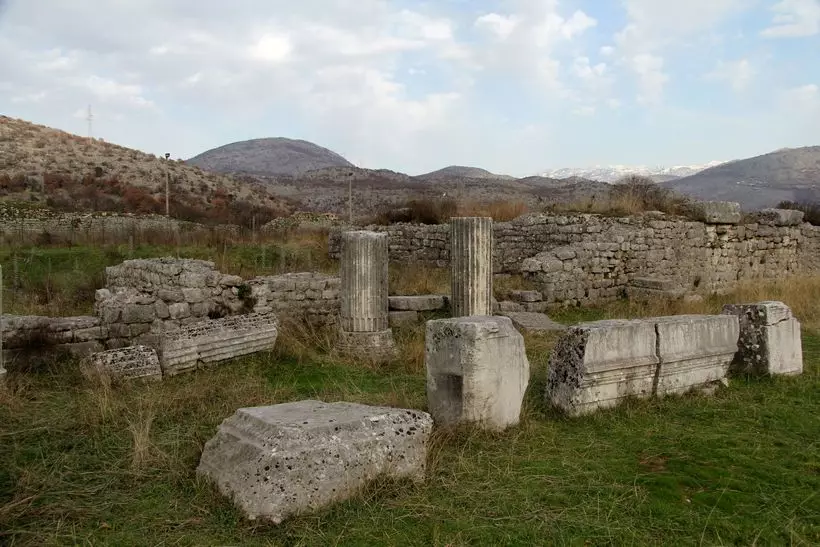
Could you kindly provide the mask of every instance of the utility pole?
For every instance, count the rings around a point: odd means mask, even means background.
[[[93,140],[92,133],[92,128],[93,116],[92,111],[90,103],[88,106],[86,119],[88,124],[88,137],[89,141]]]
[[[170,172],[167,163],[171,154],[166,152],[165,156],[166,162],[165,169],[166,173],[165,190],[165,199],[166,217],[170,217],[169,195],[170,179]]]
[[[352,227],[353,223],[353,214],[352,191],[352,176],[349,180],[348,197],[348,211],[349,223]]]

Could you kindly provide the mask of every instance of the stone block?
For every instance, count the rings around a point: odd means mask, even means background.
[[[152,323],[156,317],[153,305],[145,304],[126,304],[122,311],[122,321],[129,324],[136,323]]]
[[[184,301],[190,304],[200,303],[204,301],[206,297],[205,293],[202,289],[198,288],[183,288],[182,291],[184,297]]]
[[[181,289],[159,289],[157,293],[158,298],[166,302],[174,303],[185,302],[185,297]]]
[[[742,217],[740,203],[734,202],[706,201],[697,203],[696,207],[700,220],[707,224],[740,224]]]
[[[679,315],[652,319],[656,325],[658,340],[657,350],[660,364],[656,382],[655,393],[659,396],[676,393],[682,393],[716,383],[725,381],[730,365],[738,348],[739,325],[736,317],[728,315]]]
[[[242,408],[221,423],[215,436],[205,444],[196,472],[212,481],[250,519],[266,520],[278,524],[288,517],[306,513],[353,496],[371,480],[381,477],[423,480],[432,423],[430,415],[419,411],[340,402],[301,401],[264,407]]]
[[[389,323],[390,327],[395,327],[403,325],[417,323],[419,318],[419,313],[416,311],[389,311]]]
[[[502,301],[497,303],[497,307],[494,306],[494,313],[500,315],[504,315],[511,312],[521,312],[525,311],[524,305],[516,302],[508,301]]]
[[[181,302],[177,303],[173,303],[168,306],[170,318],[174,320],[184,319],[185,318],[190,317],[190,305],[186,302]]]
[[[573,416],[591,413],[599,409],[613,407],[627,397],[650,397],[653,392],[653,387],[659,361],[656,351],[657,336],[654,322],[645,320],[606,320],[597,322],[583,323],[569,328],[556,345],[550,356],[546,398],[553,405]]]
[[[801,326],[785,303],[773,301],[758,302],[759,303],[724,306],[722,313],[738,316],[740,328],[739,348],[731,367],[733,372],[763,375],[793,375],[802,374],[803,368]]]
[[[160,319],[168,319],[170,316],[168,305],[162,300],[157,300],[154,305],[156,317]]]
[[[755,216],[755,220],[761,225],[776,226],[798,226],[803,222],[804,216],[804,212],[796,210],[784,209],[764,209],[758,212]]]
[[[520,303],[528,303],[539,302],[543,300],[543,295],[538,291],[519,290],[515,290],[510,292],[509,297],[512,301]]]
[[[112,349],[90,355],[92,365],[106,371],[116,377],[129,380],[134,379],[161,380],[162,374],[156,350],[148,346],[139,345],[116,349]]]
[[[549,318],[546,314],[531,312],[505,312],[502,310],[501,315],[509,317],[516,328],[525,333],[535,333],[556,332],[566,330],[566,326],[556,322]]]
[[[219,319],[202,321],[182,326],[179,330],[166,334],[162,340],[161,364],[163,373],[171,375],[195,369],[201,366],[253,353],[272,349],[276,341],[278,333],[278,321],[274,315],[254,314],[227,317]]]
[[[523,398],[529,382],[529,364],[525,351],[523,337],[514,327],[509,317],[471,316],[429,321],[426,326],[425,357],[428,405],[435,422],[445,426],[463,423],[472,423],[487,429],[502,430],[519,422]]]
[[[389,328],[381,331],[371,332],[348,332],[343,330],[339,330],[336,350],[343,358],[354,359],[369,363],[384,363],[396,358],[396,347],[392,332]]]
[[[442,295],[423,295],[419,296],[388,296],[389,309],[395,311],[435,311],[445,309],[445,297]]]

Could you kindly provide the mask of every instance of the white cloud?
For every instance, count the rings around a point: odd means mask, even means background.
[[[576,76],[583,80],[590,81],[605,76],[607,72],[607,67],[606,63],[599,63],[593,66],[588,57],[577,57],[574,62],[573,68]]]
[[[746,89],[755,76],[757,72],[748,59],[741,59],[741,60],[730,62],[719,61],[714,69],[705,76],[710,79],[727,82],[736,92],[740,92]]]
[[[616,49],[612,46],[602,46],[599,51],[601,55],[605,57],[609,57],[612,56]]]
[[[499,39],[503,40],[507,39],[517,26],[519,22],[515,16],[506,16],[495,13],[488,13],[477,18],[474,24],[477,28],[487,29]]]
[[[664,71],[664,60],[662,57],[649,54],[640,54],[630,58],[629,63],[632,69],[637,75],[639,79],[640,92],[637,99],[639,103],[652,105],[657,104],[661,101],[663,93],[664,87],[670,78]]]
[[[255,58],[263,61],[277,63],[287,60],[291,55],[293,48],[292,44],[288,36],[280,34],[268,33],[264,33],[250,48],[251,55]]]
[[[783,0],[771,7],[775,14],[771,26],[761,32],[762,36],[772,38],[797,37],[813,36],[820,33],[820,0]]]
[[[578,116],[587,117],[595,116],[594,115],[597,109],[593,106],[587,105],[586,106],[578,107],[572,110],[572,113]]]
[[[809,84],[785,90],[781,95],[781,103],[783,107],[801,116],[806,119],[814,114],[820,115],[820,87],[816,84]]]

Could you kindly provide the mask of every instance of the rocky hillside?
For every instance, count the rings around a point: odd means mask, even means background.
[[[693,175],[706,169],[725,163],[721,161],[714,161],[707,164],[699,165],[664,167],[634,166],[620,165],[600,166],[584,168],[564,168],[547,171],[540,175],[544,177],[561,179],[573,177],[579,177],[587,179],[611,183],[615,183],[631,175],[636,175],[649,178],[656,182],[665,182]]]
[[[96,139],[90,139],[21,120],[0,116],[0,198],[40,204],[59,211],[110,211],[144,213],[165,213],[165,176],[170,175],[171,213],[174,217],[198,221],[245,224],[256,214],[257,223],[291,212],[295,207],[289,201],[271,193],[264,186],[242,182],[230,177],[207,172],[179,161],[169,160]]]
[[[663,183],[667,187],[682,193],[702,199],[736,201],[741,203],[745,209],[750,210],[773,206],[782,201],[820,201],[820,146],[778,150],[771,153],[747,159],[730,162],[708,169],[691,176]]]
[[[436,180],[471,179],[494,179],[511,180],[515,178],[508,175],[499,175],[480,168],[465,166],[454,166],[456,165],[414,177],[421,180],[435,181]]]
[[[263,138],[231,143],[202,153],[188,160],[187,163],[205,170],[218,173],[240,173],[264,176],[296,176],[313,170],[336,167],[353,167],[352,164],[336,153],[307,141],[284,138]]]

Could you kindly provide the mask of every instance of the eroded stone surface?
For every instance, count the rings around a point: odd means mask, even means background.
[[[425,353],[428,405],[435,422],[442,425],[453,425],[466,422],[490,429],[500,430],[519,423],[522,402],[529,380],[529,364],[525,351],[523,338],[507,317],[473,316],[429,321],[426,326]]]
[[[389,309],[396,311],[435,311],[444,309],[446,306],[446,297],[443,295],[421,295],[419,296],[391,296],[388,298],[389,302]]]
[[[760,224],[772,226],[798,226],[803,222],[804,216],[804,212],[796,210],[784,209],[773,209],[764,209],[756,213],[755,218]]]
[[[644,398],[703,389],[725,381],[729,366],[737,349],[739,327],[735,317],[724,315],[698,316],[686,315],[632,320],[611,320],[580,324],[569,328],[556,345],[550,357],[550,368],[546,396],[551,403],[572,415],[586,414],[597,409],[615,406],[623,399],[631,396]]]
[[[343,357],[371,363],[383,363],[395,358],[397,352],[392,330],[388,328],[382,331],[374,332],[348,332],[343,330],[339,331],[336,349]]]
[[[202,365],[221,361],[261,351],[273,350],[278,334],[278,321],[275,315],[254,313],[246,315],[234,316],[191,324],[163,336],[161,366],[164,373],[170,375],[192,370]]]
[[[566,326],[552,320],[546,314],[531,312],[506,312],[502,311],[501,315],[508,317],[512,320],[513,325],[520,330],[526,332],[537,333],[561,331],[565,330]]]
[[[794,318],[789,307],[785,303],[774,301],[768,301],[751,304],[731,305],[724,306],[723,313],[733,315],[739,319],[740,331],[739,348],[732,365],[733,372],[755,374],[792,375],[801,374],[803,369],[801,326],[798,320]]]
[[[429,438],[433,423],[429,414],[415,410],[379,407],[343,402],[301,401],[264,407],[242,408],[220,425],[217,434],[205,444],[197,472],[207,477],[251,519],[264,519],[278,524],[287,517],[307,512],[350,497],[370,480],[380,476],[420,480],[424,477]]]
[[[342,233],[342,256],[340,262],[341,294],[341,305],[340,324],[343,331],[350,332],[378,332],[389,328],[388,319],[388,242],[386,234],[369,231],[350,231]]]
[[[696,207],[700,216],[700,220],[708,224],[739,224],[742,218],[741,208],[739,203],[735,202],[708,201],[698,203]]]
[[[626,397],[651,397],[659,360],[656,351],[657,337],[654,323],[642,320],[606,320],[596,322],[584,323],[570,327],[557,343],[550,356],[546,397],[550,403],[571,415],[587,414],[602,408],[614,407]]]
[[[656,326],[658,338],[658,355],[660,364],[654,393],[659,396],[676,393],[681,393],[722,381],[726,378],[730,365],[738,348],[739,327],[737,317],[726,315],[680,315],[652,319]]]
[[[96,353],[90,356],[92,365],[108,372],[113,376],[128,380],[135,379],[159,380],[163,377],[156,349],[146,346],[138,345],[118,349],[114,349]]]

